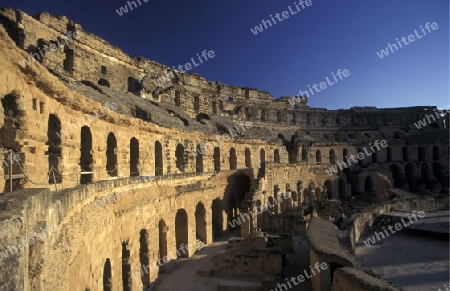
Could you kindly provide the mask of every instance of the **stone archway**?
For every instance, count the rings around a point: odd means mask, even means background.
[[[176,242],[176,249],[177,257],[180,258],[188,258],[189,256],[189,251],[186,247],[189,241],[188,222],[188,218],[187,213],[185,209],[179,209],[176,214],[175,224]]]
[[[195,217],[196,221],[196,239],[198,239],[201,241],[206,244],[208,243],[207,238],[207,228],[206,215],[206,211],[203,203],[199,202],[196,207]]]

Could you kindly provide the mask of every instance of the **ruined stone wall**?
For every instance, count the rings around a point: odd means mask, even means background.
[[[42,43],[49,43],[70,32],[78,34],[78,39],[62,47],[56,52],[47,54],[42,63],[48,68],[76,80],[105,85],[122,92],[130,92],[153,101],[176,105],[192,117],[200,113],[219,114],[235,119],[244,119],[259,123],[264,127],[284,126],[289,127],[301,126],[311,129],[321,129],[325,127],[331,130],[343,128],[366,129],[375,129],[382,124],[386,126],[401,126],[415,122],[423,118],[426,113],[432,112],[435,107],[398,108],[394,109],[379,109],[368,107],[356,107],[349,110],[339,110],[333,111],[297,106],[293,109],[286,98],[275,99],[267,92],[249,88],[241,88],[207,80],[195,74],[187,74],[142,58],[131,58],[118,48],[111,45],[100,38],[84,31],[81,26],[63,16],[55,17],[45,13],[40,13],[33,18],[22,12],[18,13],[10,9],[6,8],[1,11],[0,16],[23,33],[23,48],[32,53]],[[437,125],[442,127],[442,122]]]
[[[334,276],[334,281],[331,290],[334,291],[344,291],[348,290],[363,291],[399,291],[403,290],[403,289],[388,283],[384,280],[379,278],[375,278],[369,275],[363,271],[353,268],[346,267],[337,269]],[[327,290],[326,288],[321,290]]]
[[[13,289],[30,290],[64,289],[71,290],[102,289],[104,276],[110,275],[114,289],[122,285],[122,270],[139,271],[142,260],[154,262],[160,255],[159,239],[167,234],[167,251],[176,252],[177,234],[187,233],[187,242],[192,245],[200,234],[205,243],[211,243],[214,234],[229,229],[228,222],[246,199],[264,204],[281,193],[289,193],[289,199],[273,212],[279,212],[321,199],[342,198],[366,191],[365,182],[372,172],[380,171],[393,180],[390,167],[398,164],[400,179],[406,179],[408,164],[413,164],[413,178],[421,175],[424,162],[430,168],[438,162],[442,170],[440,179],[430,175],[430,179],[443,186],[448,173],[448,144],[421,134],[411,134],[399,128],[418,120],[428,107],[389,109],[354,109],[333,111],[308,108],[306,102],[292,109],[286,99],[276,100],[267,92],[209,81],[195,74],[169,74],[170,68],[142,58],[132,58],[98,37],[83,31],[81,27],[64,17],[55,17],[42,13],[33,18],[21,12],[3,8],[0,12],[0,50],[3,56],[0,60],[0,109],[0,150],[11,149],[20,154],[22,168],[15,169],[15,174],[27,174],[26,178],[15,180],[14,189],[31,188],[47,188],[54,192],[33,190],[15,192],[2,197],[2,218],[1,250],[21,238],[28,239],[31,231],[43,225],[57,225],[58,230],[42,243],[36,244],[4,262],[16,275],[3,272],[0,279]],[[356,176],[341,172],[331,177],[325,172],[332,165],[331,150],[335,152],[336,162],[344,159],[344,149],[354,155],[371,140],[387,138],[392,151],[389,160],[386,148],[377,155],[378,161],[368,160],[351,167]],[[45,56],[42,62],[24,66],[19,64],[40,46],[61,37],[68,31],[79,32],[80,38]],[[226,125],[240,120],[253,122],[253,126],[242,135],[216,141],[222,133],[210,119]],[[137,115],[136,96],[150,104],[165,114],[158,122]],[[129,193],[100,209],[94,205],[113,193]],[[187,231],[177,230],[176,216],[179,210],[187,216]],[[97,119],[105,100],[118,102],[118,107]],[[157,176],[155,180],[130,183],[130,175]],[[201,143],[209,143],[209,149],[199,155],[192,154]],[[154,266],[145,280],[154,282],[158,276],[158,268]],[[141,254],[141,240],[149,242],[147,254]],[[136,278],[131,280],[133,289],[143,285]],[[82,169],[92,176],[90,180],[81,182],[88,175],[81,175]],[[165,85],[157,86],[153,80],[161,78]],[[185,120],[190,125],[175,123],[176,118]],[[4,179],[0,179],[0,189],[6,189]],[[424,149],[425,157],[419,157],[419,147]],[[117,144],[109,147],[108,140],[115,140]],[[432,157],[436,147],[440,158]],[[402,158],[407,145],[408,159]],[[338,186],[341,179],[348,188]],[[220,148],[220,154],[215,154],[214,147]],[[122,99],[132,100],[128,106]],[[380,124],[390,128],[380,130]]]
[[[373,223],[378,216],[396,209],[408,209],[420,211],[434,211],[448,209],[449,205],[449,201],[448,196],[426,196],[424,197],[415,197],[384,202],[368,208],[363,211],[363,212],[355,214],[351,218],[352,225],[349,234],[351,249],[354,253],[356,245],[359,241],[360,237],[364,235],[373,224]]]

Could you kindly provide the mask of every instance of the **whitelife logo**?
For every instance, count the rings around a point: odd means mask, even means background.
[[[297,5],[297,2],[294,2],[294,3],[296,10],[296,12],[291,6],[287,6],[289,11],[284,11],[280,14],[281,13],[275,13],[275,18],[280,22],[296,14],[305,9],[313,4],[311,0],[305,0],[307,1],[300,0]],[[271,27],[272,27],[272,23],[276,26],[277,23],[272,14],[269,17],[271,18],[272,22],[270,20],[265,20],[263,19],[261,24],[260,25],[250,29],[253,34],[256,35],[263,32],[265,27],[266,30]],[[299,5],[300,5],[302,9],[300,9]]]
[[[406,37],[402,36],[401,40],[405,46],[406,46],[415,41],[419,39],[424,37],[427,34],[425,30],[426,29],[430,34],[432,29],[433,30],[437,30],[439,28],[437,23],[435,22],[432,23],[428,22],[425,24],[425,29],[421,25],[420,26],[423,35],[420,35],[418,31],[415,28],[414,33],[416,34],[410,34],[407,38],[409,42],[406,41]],[[393,53],[399,50],[399,49],[396,44],[394,44],[388,43],[387,47],[379,52],[376,52],[376,53],[380,59],[384,58],[384,57],[389,55],[389,50]],[[398,46],[401,48],[403,48],[402,44],[398,38],[396,38]],[[392,49],[395,48],[395,51]]]

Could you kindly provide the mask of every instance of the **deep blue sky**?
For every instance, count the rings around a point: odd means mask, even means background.
[[[348,69],[351,76],[310,97],[309,106],[333,109],[361,106],[394,107],[422,105],[436,105],[443,108],[449,105],[449,0],[312,0],[313,5],[255,36],[250,30],[272,15],[288,10],[289,5],[294,8],[294,0],[232,0],[222,1],[200,0],[191,1],[161,0],[151,0],[126,14],[119,16],[115,11],[128,2],[123,0],[94,1],[90,0],[65,1],[57,0],[2,0],[0,5],[20,9],[29,14],[45,11],[55,15],[66,15],[82,25],[85,30],[98,35],[132,56],[143,56],[169,66],[184,64],[202,50],[214,50],[217,57],[188,72],[195,72],[210,80],[217,80],[232,85],[246,86],[268,91],[277,98],[281,96],[295,96],[299,90],[307,90],[309,85],[321,82],[339,69]],[[380,60],[376,53],[403,36],[408,37],[416,28],[421,35],[420,25],[424,26],[426,22],[437,22],[440,28]]]

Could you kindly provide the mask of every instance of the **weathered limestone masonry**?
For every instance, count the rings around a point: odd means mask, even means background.
[[[157,281],[159,274],[170,271],[169,264],[158,265],[156,260],[177,252],[183,244],[193,245],[199,240],[208,244],[230,228],[229,222],[254,206],[271,204],[269,213],[278,214],[315,205],[322,201],[357,199],[381,202],[389,197],[377,191],[378,181],[413,192],[442,192],[448,184],[448,115],[419,130],[413,125],[436,108],[432,106],[384,109],[355,107],[347,110],[330,110],[308,107],[306,97],[292,108],[287,97],[275,99],[270,93],[251,88],[241,88],[207,80],[195,74],[185,74],[141,57],[133,58],[100,38],[84,31],[80,25],[62,16],[54,17],[46,13],[30,16],[20,11],[2,8],[0,16],[0,151],[11,150],[21,157],[19,163],[13,165],[13,192],[1,195],[0,278],[4,290],[138,290]],[[327,170],[377,141],[385,140],[389,145],[362,161],[328,175]],[[8,246],[16,246],[21,239],[29,239],[33,232],[55,224],[57,230],[47,238],[14,252],[8,252]],[[0,168],[0,190],[9,192],[9,166]],[[243,222],[240,232],[247,235],[260,226],[259,217],[249,223]],[[135,279],[142,266],[150,266],[150,271]],[[56,51],[44,54],[46,47],[61,43]],[[98,208],[98,203],[113,196],[118,198]],[[64,37],[70,33],[79,37],[65,42]],[[289,197],[279,204],[270,203],[285,195]],[[196,248],[190,248],[183,257],[191,257]],[[40,60],[32,61],[30,53]]]

